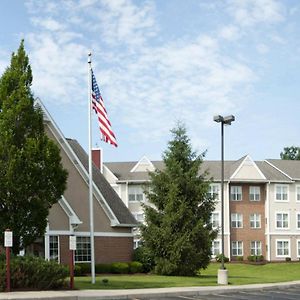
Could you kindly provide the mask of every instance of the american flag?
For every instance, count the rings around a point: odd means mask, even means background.
[[[100,133],[101,131],[101,140],[106,141],[104,142],[109,143],[117,148],[117,144],[116,139],[111,127],[111,124],[108,118],[107,113],[107,112],[104,106],[104,102],[97,84],[96,79],[92,70],[91,69],[92,79],[92,89],[91,93],[92,101],[92,107],[96,113],[98,118]]]

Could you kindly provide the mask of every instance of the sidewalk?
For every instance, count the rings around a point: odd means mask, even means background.
[[[87,290],[65,291],[50,291],[28,292],[22,292],[0,293],[0,300],[4,299],[8,299],[12,300],[16,299],[25,300],[33,299],[50,300],[72,300],[115,299],[143,299],[151,297],[163,297],[180,295],[183,296],[190,296],[205,295],[216,292],[224,291],[224,292],[244,290],[261,289],[269,289],[281,287],[290,287],[294,285],[300,285],[300,281],[293,281],[291,282],[279,283],[259,284],[228,286],[221,286],[189,287],[160,288],[142,289],[114,290]]]

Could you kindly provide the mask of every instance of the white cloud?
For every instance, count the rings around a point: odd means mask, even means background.
[[[261,54],[265,54],[269,52],[269,47],[266,45],[262,43],[260,45],[259,43],[256,47],[257,51]]]
[[[230,41],[238,39],[240,36],[240,31],[238,27],[233,25],[229,25],[222,28],[221,29],[219,33],[219,36],[224,39]]]
[[[252,26],[261,23],[271,24],[283,21],[285,18],[285,11],[283,5],[279,2],[275,0],[229,0],[228,3],[229,4],[228,8],[229,12],[234,18],[238,25],[245,26]]]
[[[47,3],[47,14],[43,14],[43,5],[39,3],[33,12],[32,20],[38,28],[27,37],[30,48],[30,56],[34,73],[34,90],[38,96],[54,103],[73,102],[82,104],[86,102],[86,56],[91,44],[96,51],[95,62],[99,62],[101,68],[94,64],[94,68],[109,114],[115,116],[122,125],[133,130],[131,140],[137,143],[151,139],[159,140],[162,136],[166,136],[176,120],[183,120],[193,130],[190,135],[195,136],[200,123],[206,127],[213,126],[212,115],[224,113],[234,113],[242,105],[247,89],[256,79],[254,72],[247,64],[238,60],[233,54],[225,55],[221,53],[221,43],[234,40],[240,36],[239,27],[231,25],[223,28],[217,36],[209,34],[174,40],[154,46],[151,42],[152,37],[157,34],[159,29],[155,18],[156,12],[153,2],[143,2],[136,5],[131,1],[116,0],[108,1],[83,0],[78,2],[70,1],[59,2],[60,6],[55,12],[49,0]],[[88,39],[80,32],[84,28],[88,35]],[[199,140],[199,145],[205,142]]]

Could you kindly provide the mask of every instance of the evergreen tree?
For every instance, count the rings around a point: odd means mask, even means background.
[[[207,177],[208,173],[199,174],[199,170],[202,163],[204,154],[198,155],[193,151],[184,126],[180,125],[172,130],[173,138],[168,144],[168,148],[163,155],[163,159],[166,169],[150,173],[150,178],[149,191],[146,192],[148,199],[152,205],[144,206],[146,223],[141,229],[143,242],[143,246],[153,254],[156,266],[155,269],[156,273],[167,275],[181,275],[186,276],[195,275],[200,268],[206,268],[210,261],[212,242],[218,233],[212,228],[211,219],[211,215],[215,205],[215,201],[208,195],[209,181]]]
[[[39,237],[43,236],[47,225],[47,218],[50,207],[61,198],[66,186],[67,173],[62,167],[59,149],[45,134],[43,120],[43,114],[40,107],[34,106],[34,98],[31,89],[32,73],[28,57],[24,49],[24,41],[22,41],[16,54],[12,53],[11,63],[0,79],[0,240],[3,245],[3,233],[6,228],[13,230],[13,252],[18,253],[20,249],[24,248],[32,243]]]
[[[300,147],[292,146],[290,147],[285,147],[284,150],[280,154],[281,159],[286,160],[300,160]]]

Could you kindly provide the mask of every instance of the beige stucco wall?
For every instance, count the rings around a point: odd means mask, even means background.
[[[58,143],[52,133],[46,125],[45,129],[48,136],[58,145],[61,150],[62,163],[64,167],[68,172],[67,188],[64,194],[66,200],[67,200],[78,217],[82,222],[82,224],[78,226],[77,231],[89,231],[89,212],[88,189],[88,185],[78,171],[74,164],[69,158]],[[131,232],[131,228],[124,228],[120,229],[112,227],[109,219],[104,212],[98,201],[94,197],[94,228],[95,232]],[[52,207],[50,212],[51,220],[50,228],[55,223],[57,224],[56,228],[58,228],[59,223],[56,219],[55,212],[56,207]],[[62,226],[60,230],[66,230]]]

